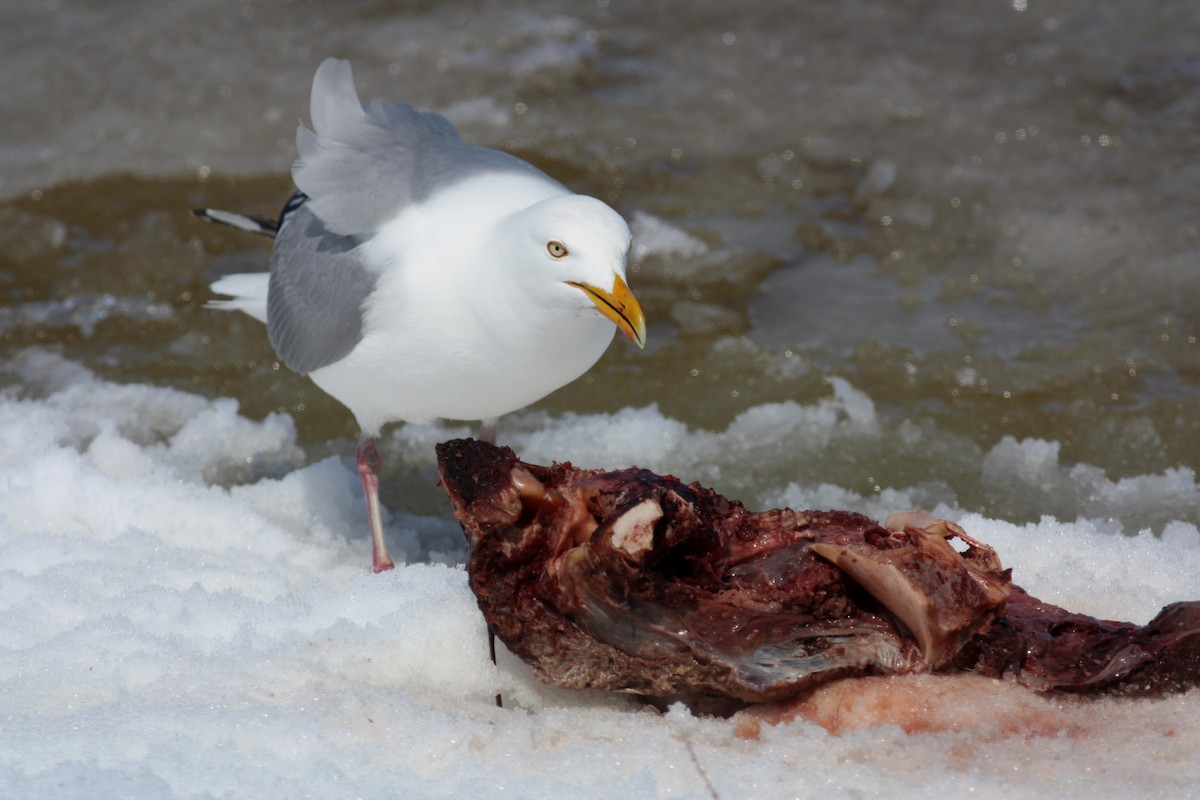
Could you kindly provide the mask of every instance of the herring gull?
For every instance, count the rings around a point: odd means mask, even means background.
[[[632,233],[622,217],[598,199],[575,194],[530,164],[510,154],[464,143],[444,116],[377,99],[361,104],[348,62],[329,58],[316,70],[311,93],[311,131],[301,123],[297,132],[298,158],[292,171],[297,190],[276,221],[204,208],[197,215],[275,238],[269,272],[226,276],[212,284],[213,291],[232,299],[210,301],[211,308],[242,311],[264,322],[278,357],[289,369],[304,374],[353,413],[362,431],[355,458],[367,505],[375,572],[393,567],[385,545],[378,495],[380,459],[375,442],[384,424],[442,419],[483,420],[482,437],[494,439],[496,418],[534,402],[583,374],[599,359],[618,329],[640,347],[646,339],[643,312],[626,283],[626,257]]]

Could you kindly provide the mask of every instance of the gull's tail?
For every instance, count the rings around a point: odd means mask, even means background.
[[[269,287],[269,272],[227,275],[213,283],[210,288],[217,294],[227,295],[232,299],[222,300],[211,300],[204,304],[206,308],[230,311],[241,311],[262,322],[267,323],[267,299]],[[308,198],[304,193],[296,191],[284,206],[278,218],[274,219],[205,208],[191,210],[194,215],[211,222],[228,225],[249,232],[274,238],[295,212]]]
[[[210,285],[214,293],[230,296],[231,299],[213,299],[205,303],[205,308],[226,311],[241,311],[265,324],[267,320],[267,298],[269,286],[269,272],[235,274],[224,276]]]

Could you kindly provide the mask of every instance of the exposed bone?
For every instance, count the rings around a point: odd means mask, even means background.
[[[513,468],[511,472],[513,485],[522,499],[536,501],[543,499],[545,495],[545,486],[527,470],[522,467],[518,466]]]
[[[620,516],[613,526],[611,542],[613,547],[623,551],[636,560],[653,546],[654,525],[664,514],[658,502],[651,498],[640,502]]]
[[[976,581],[968,564],[941,535],[913,528],[904,532],[909,543],[896,547],[878,548],[861,541],[852,544],[814,543],[811,549],[843,570],[901,620],[917,640],[929,669],[935,669],[949,662],[958,652],[965,638],[976,632],[981,619],[1005,601],[1008,588],[992,584],[981,584]]]

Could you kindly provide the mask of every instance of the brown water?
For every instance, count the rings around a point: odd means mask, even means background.
[[[6,352],[48,346],[114,380],[169,385],[208,396],[233,396],[251,418],[279,409],[295,416],[308,455],[351,451],[357,431],[349,414],[308,382],[277,365],[259,323],[202,308],[214,277],[266,266],[269,241],[194,220],[186,209],[206,205],[271,215],[290,191],[291,133],[317,62],[329,54],[351,57],[361,91],[445,111],[470,140],[515,151],[578,190],[689,233],[707,246],[686,256],[655,249],[635,263],[631,280],[651,323],[645,352],[616,343],[590,375],[539,404],[548,414],[604,413],[651,404],[694,430],[724,431],[739,414],[772,402],[814,404],[832,394],[826,376],[842,377],[875,402],[875,429],[765,446],[757,458],[732,454],[715,482],[754,501],[792,482],[827,482],[866,495],[883,488],[919,487],[915,497],[1007,518],[1116,516],[1128,531],[1178,518],[1199,523],[1194,471],[1178,503],[1096,498],[1078,470],[1111,480],[1200,467],[1200,267],[1196,254],[1200,23],[1189,2],[1129,5],[928,3],[742,4],[701,3],[486,6],[359,3],[324,5],[187,2],[164,7],[161,17],[96,2],[0,12],[11,23],[0,39],[8,69],[1,107],[9,132],[0,153],[0,330]],[[1059,459],[1046,481],[1001,458],[1003,437],[1058,442]],[[431,474],[394,447],[387,456],[395,478],[385,502],[437,512],[436,504],[411,499]],[[41,34],[40,47],[13,31]]]

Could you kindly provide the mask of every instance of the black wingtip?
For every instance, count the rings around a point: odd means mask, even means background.
[[[208,208],[192,208],[190,214],[210,222],[229,226],[252,233],[274,238],[277,232],[278,224],[276,220],[253,215],[240,214]]]

